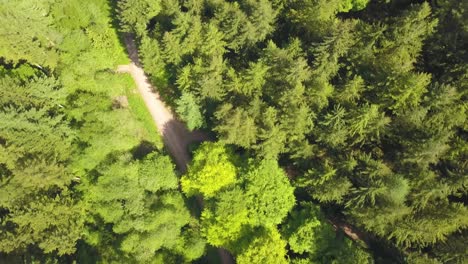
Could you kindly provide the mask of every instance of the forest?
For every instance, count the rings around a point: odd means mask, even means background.
[[[396,263],[423,264],[468,263],[468,1],[443,0],[0,0],[0,263],[128,263],[351,264]],[[191,160],[185,171],[177,164],[131,76],[117,72],[117,66],[131,64],[124,37],[131,37],[136,43],[142,68],[158,94],[189,131],[204,133],[209,140],[192,144],[187,149]],[[227,251],[228,260],[222,258],[219,249]]]

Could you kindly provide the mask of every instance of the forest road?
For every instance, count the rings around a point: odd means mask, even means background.
[[[184,173],[190,160],[190,156],[188,150],[189,143],[205,141],[209,139],[207,135],[200,131],[196,131],[190,132],[183,123],[176,119],[169,107],[164,103],[158,93],[149,82],[141,66],[138,55],[138,51],[133,38],[131,35],[126,35],[124,38],[128,54],[131,60],[130,65],[122,65],[118,66],[117,72],[131,74],[137,86],[138,90],[146,105],[163,139],[166,148],[174,159],[177,166],[180,172]],[[223,264],[234,264],[233,257],[224,249],[218,247],[218,253]],[[201,208],[202,204],[201,199],[197,199]]]

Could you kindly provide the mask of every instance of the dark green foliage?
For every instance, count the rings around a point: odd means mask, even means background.
[[[170,158],[162,154],[152,154],[139,161],[146,153],[162,145],[155,131],[148,129],[154,123],[142,124],[148,114],[131,91],[133,84],[127,77],[113,73],[118,63],[127,61],[111,23],[109,2],[105,1],[2,1],[0,10],[2,24],[0,56],[0,239],[1,262],[19,259],[23,262],[59,263],[77,260],[81,262],[153,260],[163,262],[188,262],[198,258],[204,253],[205,243],[201,236],[197,221],[191,218],[182,195],[178,190],[179,184]],[[114,107],[113,100],[127,96],[130,106]]]
[[[349,222],[396,247],[413,259],[440,258],[431,253],[431,248],[459,237],[459,232],[466,229],[467,140],[466,69],[466,4],[459,1],[374,1],[306,0],[284,1],[181,1],[180,6],[163,4],[160,13],[151,19],[153,23],[144,33],[135,31],[142,39],[143,53],[157,61],[158,68],[145,65],[154,78],[165,76],[164,88],[182,96],[178,102],[185,102],[189,93],[197,106],[179,110],[181,117],[190,123],[194,113],[202,112],[205,126],[216,133],[220,141],[237,146],[239,150],[266,160],[279,158],[288,167],[297,187],[323,206],[337,208]],[[246,230],[249,203],[232,197],[243,193],[242,187],[231,190],[224,190],[215,198],[220,207],[212,207],[204,214],[209,243],[223,246]],[[228,207],[236,217],[222,225],[216,215],[227,217]],[[357,249],[353,249],[358,262],[365,262],[366,255]],[[277,224],[274,216],[268,216],[261,221]],[[238,204],[230,208],[228,199],[234,199]],[[147,45],[149,39],[156,44],[154,49]],[[342,256],[350,256],[348,250],[343,249]],[[343,242],[343,247],[349,249],[349,242]],[[269,197],[257,198],[265,202]],[[263,212],[257,209],[260,219]]]
[[[68,187],[74,178],[69,166],[73,148],[72,143],[75,134],[68,126],[64,117],[63,108],[60,104],[64,102],[63,94],[60,90],[57,82],[54,78],[36,77],[30,76],[29,80],[21,81],[5,75],[0,81],[0,92],[1,96],[0,105],[0,172],[1,190],[0,206],[3,212],[1,216],[0,226],[1,230],[0,241],[0,251],[7,252],[17,251],[21,252],[34,244],[46,253],[57,251],[60,255],[73,253],[76,240],[80,237],[83,224],[80,206],[78,202],[74,200]]]
[[[467,1],[353,0],[233,1],[217,0],[145,1],[127,0],[113,2],[119,23],[112,19],[108,1],[84,0],[0,1],[0,192],[0,250],[40,261],[73,253],[79,239],[78,261],[182,263],[194,260],[204,253],[204,236],[210,245],[228,248],[240,263],[373,263],[366,249],[332,229],[318,207],[311,200],[361,230],[366,240],[384,241],[380,247],[399,251],[408,263],[463,263],[468,257],[466,250],[468,165],[467,121]],[[158,151],[145,155],[161,146],[160,140],[151,136],[154,128],[140,122],[149,120],[140,101],[135,100],[128,78],[113,74],[116,65],[128,63],[112,24],[121,24],[121,31],[135,33],[142,63],[151,80],[190,129],[205,128],[216,134],[220,143],[204,143],[194,154],[194,162],[180,184],[186,195],[203,195],[205,206],[199,222],[191,217],[178,190],[179,183],[169,158]],[[127,95],[131,107],[113,108],[113,98]],[[287,167],[288,179],[278,163]],[[139,154],[145,145],[150,150]]]
[[[217,132],[223,135],[222,141],[226,143],[234,144],[247,148],[251,146],[256,140],[256,130],[255,121],[250,117],[248,112],[240,108],[233,109],[233,106],[229,104],[225,104],[219,108],[215,115],[217,119],[222,120],[219,125],[215,128]]]
[[[281,239],[280,235],[276,229],[264,229],[260,228],[260,229],[255,230],[256,237],[251,240],[247,248],[243,249],[241,253],[237,257],[237,263],[242,264],[253,264],[272,263],[285,264],[289,262],[285,259],[286,252],[285,248],[286,244],[285,241]]]

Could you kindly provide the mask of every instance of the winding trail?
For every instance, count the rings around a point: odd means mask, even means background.
[[[130,65],[122,65],[118,66],[117,72],[122,73],[129,73],[133,78],[140,94],[144,101],[163,139],[166,148],[173,158],[180,172],[183,173],[187,170],[187,166],[190,161],[190,156],[188,152],[188,145],[191,143],[204,141],[209,139],[207,135],[200,131],[196,131],[190,132],[183,123],[176,119],[168,106],[162,100],[158,93],[149,82],[141,66],[138,55],[138,51],[133,38],[131,35],[126,35],[124,38],[128,54],[131,61]],[[221,248],[217,248],[218,253],[223,264],[235,264],[234,259],[227,250]],[[196,199],[200,207],[204,207],[201,199]]]

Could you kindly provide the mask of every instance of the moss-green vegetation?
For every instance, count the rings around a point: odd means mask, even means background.
[[[122,83],[127,83],[126,96],[128,100],[129,109],[132,114],[134,120],[139,120],[144,128],[144,132],[143,137],[150,142],[155,145],[158,149],[162,149],[162,140],[159,132],[152,117],[147,108],[143,99],[138,92],[130,75],[125,75],[121,78]]]

